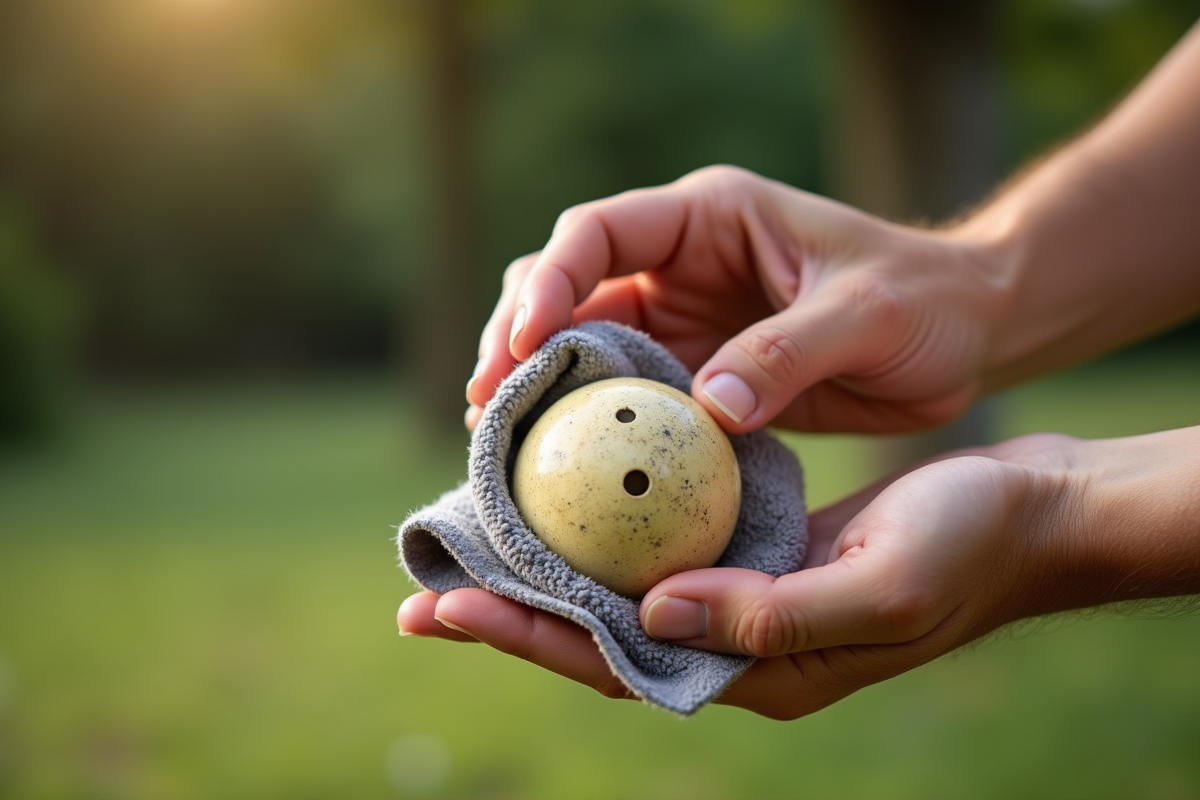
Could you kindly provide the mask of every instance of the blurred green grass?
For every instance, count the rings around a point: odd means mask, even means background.
[[[615,703],[535,667],[477,646],[396,637],[394,608],[413,589],[395,565],[392,525],[465,477],[464,441],[430,441],[404,388],[377,376],[348,376],[313,382],[127,388],[91,394],[74,435],[53,449],[0,456],[0,796],[29,798],[354,797],[574,798],[915,797],[1194,797],[1200,795],[1200,681],[1200,618],[1071,617],[1023,629],[863,692],[806,720],[781,725],[718,706],[683,721],[633,703]],[[996,404],[1003,435],[1054,429],[1085,436],[1123,435],[1200,422],[1200,369],[1186,353],[1120,357],[1009,393]],[[790,436],[806,464],[814,506],[854,488],[873,474],[870,446],[860,438]]]

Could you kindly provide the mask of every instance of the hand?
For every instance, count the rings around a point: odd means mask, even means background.
[[[885,481],[811,516],[810,557],[803,570],[777,579],[749,570],[707,569],[673,575],[650,591],[641,604],[641,622],[649,634],[690,647],[760,656],[751,669],[717,700],[774,718],[791,719],[816,711],[866,686],[908,671],[1013,621],[1042,614],[1127,599],[1200,592],[1200,532],[1193,523],[1200,513],[1200,427],[1134,438],[1092,442],[1051,435],[1032,436],[927,463],[891,481]],[[591,686],[610,698],[628,696],[582,627],[479,589],[460,589],[440,597],[426,591],[405,600],[397,619],[403,632],[466,641],[477,640]]]
[[[468,387],[468,424],[473,427],[496,385],[555,331],[585,320],[612,319],[648,332],[696,373],[693,394],[729,432],[745,432],[769,423],[804,430],[882,432],[920,429],[954,419],[976,397],[1000,294],[984,249],[945,234],[894,226],[839,204],[728,166],[696,171],[668,186],[630,192],[570,209],[560,217],[544,250],[515,261],[506,272],[502,295],[480,341],[480,362]]]
[[[1006,551],[1025,538],[1005,536],[1023,512],[1020,497],[1031,483],[1023,467],[994,458],[964,455],[924,466],[890,483],[874,487],[811,516],[810,558],[802,571],[777,578],[749,570],[711,569],[678,574],[657,585],[643,600],[640,619],[649,634],[690,647],[760,656],[750,670],[717,700],[775,718],[790,719],[815,711],[858,689],[916,667],[1002,623],[985,612],[1014,588],[1021,559]],[[591,686],[609,697],[628,697],[626,689],[611,673],[587,631],[567,621],[481,590],[457,590],[440,597],[426,592],[407,599],[398,613],[399,626],[407,632],[464,640],[470,637]],[[1015,443],[1005,455],[1015,460],[1034,448],[1033,443]]]

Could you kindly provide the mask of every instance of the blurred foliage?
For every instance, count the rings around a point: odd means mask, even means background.
[[[88,339],[91,360],[108,370],[171,371],[381,358],[404,313],[416,307],[428,253],[428,123],[428,46],[417,4],[374,0],[266,0],[237,4],[198,0],[110,0],[81,6],[69,0],[10,0],[1,11],[0,181],[37,211],[57,254],[79,271],[95,310]],[[734,161],[807,185],[817,182],[815,119],[820,40],[810,12],[781,3],[685,5],[623,1],[604,4],[531,2],[470,5],[466,35],[476,59],[474,152],[484,224],[464,220],[463,235],[477,236],[479,284],[460,287],[465,307],[481,307],[495,290],[501,265],[538,245],[564,206],[640,184],[664,181],[711,161]]]
[[[377,330],[386,320],[387,301],[377,289],[392,282],[381,267],[374,275],[366,267],[374,239],[332,204],[327,189],[333,165],[319,159],[305,120],[329,86],[290,72],[286,49],[323,22],[301,12],[313,3],[297,3],[293,14],[281,3],[218,4],[124,0],[88,4],[15,0],[4,4],[0,48],[3,76],[2,181],[35,209],[57,255],[77,269],[95,310],[89,335],[91,355],[107,367],[179,370],[221,362],[240,363],[304,357],[336,357],[379,348]]]
[[[92,310],[84,335],[88,364],[107,373],[285,368],[407,358],[420,335],[411,319],[436,271],[430,260],[430,188],[438,178],[430,162],[432,42],[423,11],[433,0],[130,0],[8,0],[0,6],[0,188],[27,208],[52,261],[70,266]],[[711,162],[735,163],[805,188],[836,195],[822,166],[842,73],[838,5],[830,2],[618,0],[602,3],[542,0],[464,1],[463,38],[471,59],[469,163],[477,202],[477,217],[461,220],[461,236],[470,239],[475,279],[455,288],[464,301],[452,324],[477,329],[508,261],[541,245],[560,210],[574,203],[668,180]],[[1143,74],[1197,16],[1195,0],[1013,0],[998,5],[1012,166],[1093,120]]]
[[[1001,54],[1010,129],[1007,136],[1010,161],[1013,167],[1048,150],[1102,118],[1140,80],[1200,16],[1200,2],[1193,0],[1060,0],[1010,0],[1001,5]]]
[[[498,267],[543,245],[558,214],[571,205],[638,187],[669,182],[692,170],[713,163],[733,163],[808,189],[822,190],[821,152],[823,95],[831,91],[830,13],[823,4],[759,0],[750,3],[617,0],[608,3],[530,1],[516,13],[492,16],[480,43],[481,142],[491,291],[498,289]]]
[[[63,411],[71,384],[79,309],[76,295],[63,277],[48,263],[25,219],[16,207],[0,198],[0,445],[37,439],[50,433]]]

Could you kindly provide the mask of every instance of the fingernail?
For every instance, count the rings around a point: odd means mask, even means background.
[[[446,627],[457,631],[472,637],[474,638],[473,634],[466,630],[435,615],[435,619],[441,624]]]
[[[509,342],[510,351],[516,338],[523,328],[526,322],[528,314],[526,306],[520,306],[516,312],[512,323]]]
[[[397,614],[397,624],[399,632],[399,635],[404,636],[410,635],[411,631],[405,629],[400,620],[405,614],[405,607],[411,604],[415,595],[413,595],[403,600],[399,608]]]
[[[746,382],[733,373],[722,372],[709,379],[702,388],[702,393],[727,416],[736,423],[740,423],[752,413],[757,403],[754,392]]]
[[[654,601],[647,610],[643,627],[646,633],[655,639],[677,640],[697,638],[707,634],[708,616],[706,607],[702,602],[669,596],[663,596]]]

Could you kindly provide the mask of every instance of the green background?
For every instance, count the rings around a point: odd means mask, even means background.
[[[457,331],[471,347],[509,261],[541,246],[564,207],[724,161],[837,199],[834,152],[852,56],[839,0],[7,0],[0,2],[0,798],[519,798],[984,797],[1191,798],[1200,796],[1200,622],[1185,607],[1078,615],[1027,625],[788,724],[717,706],[686,720],[599,694],[483,647],[397,637],[393,613],[413,587],[396,566],[395,525],[465,477],[466,436],[456,422],[474,355],[422,358]],[[1098,119],[1200,16],[1197,0],[995,0],[991,17],[1001,173],[1008,173]],[[997,437],[1050,429],[1098,438],[1200,423],[1200,327],[994,400]],[[437,54],[429,10],[454,4],[468,78],[459,146],[466,200],[461,219],[438,213]],[[855,437],[788,437],[806,465],[810,503],[820,506],[878,476],[879,448]],[[434,231],[450,223],[461,244],[464,275],[450,278],[452,311],[424,319],[446,281]],[[453,403],[433,401],[432,385],[454,387]]]
[[[736,709],[709,707],[686,721],[632,702],[616,701],[482,646],[397,637],[393,612],[412,587],[395,564],[394,524],[462,478],[466,454],[424,439],[405,386],[349,374],[336,380],[109,390],[96,394],[70,443],[0,464],[0,797],[449,797],[488,798],[994,797],[1185,798],[1200,794],[1200,618],[1156,612],[1075,616],[1018,627],[967,651],[864,691],[807,719],[779,724]],[[996,402],[1004,435],[1050,429],[1094,437],[1133,434],[1200,421],[1200,376],[1194,353],[1183,350],[1124,356],[1012,392]],[[806,465],[814,503],[830,500],[872,476],[869,446],[856,438],[791,438]]]

